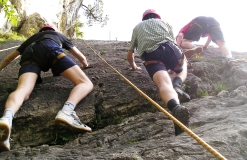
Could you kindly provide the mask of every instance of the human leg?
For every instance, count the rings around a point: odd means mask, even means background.
[[[23,74],[19,77],[17,89],[9,95],[5,105],[5,110],[2,118],[0,118],[0,151],[8,151],[10,150],[10,146],[9,141],[11,130],[12,124],[12,120],[15,114],[19,109],[25,100],[27,100],[32,91],[34,87],[38,76],[36,73],[28,72]]]
[[[228,58],[232,58],[232,54],[230,50],[224,41],[220,40],[216,40],[216,43],[219,47],[223,55]]]
[[[153,76],[153,80],[156,85],[158,88],[160,96],[165,105],[167,105],[168,101],[172,99],[175,99],[178,103],[179,101],[178,96],[175,90],[173,89],[172,82],[167,71],[161,71],[163,70],[156,72]]]
[[[186,79],[187,75],[187,62],[186,58],[180,49],[179,49],[174,45],[173,45],[170,43],[166,43],[164,44],[165,48],[165,55],[160,59],[163,61],[167,68],[169,68],[168,73],[171,73],[170,69],[171,71],[172,69],[173,73],[171,77],[173,79],[172,83],[174,88],[179,95],[179,99],[183,98],[183,100],[185,96],[186,100],[186,101],[190,100],[190,96],[184,92],[182,90],[182,84],[185,79]]]
[[[183,50],[190,49],[191,49],[195,46],[191,43],[194,41],[186,39],[182,39],[181,42],[181,44],[180,45]]]
[[[178,95],[174,89],[170,78],[167,72],[165,71],[159,71],[155,73],[153,77],[153,80],[157,87],[158,87],[160,96],[162,100],[168,108],[172,113],[175,118],[185,125],[188,126],[190,116],[189,115],[189,110],[185,107],[180,105],[179,98],[178,100]],[[175,135],[178,135],[184,132],[181,128],[174,123],[175,133]]]
[[[172,81],[173,87],[178,94],[180,101],[185,102],[190,101],[190,97],[187,93],[182,90],[182,84],[185,80],[187,76],[187,62],[186,59],[182,67],[183,68],[182,72],[178,73],[174,72],[174,77]]]
[[[75,84],[75,86],[72,90],[67,100],[68,101],[72,102],[76,105],[89,93],[92,91],[93,87],[93,85],[91,81],[81,69],[77,65],[68,69],[61,73],[61,75],[67,78],[73,83]]]
[[[79,102],[89,93],[91,92],[93,88],[93,84],[90,80],[79,67],[80,66],[74,65],[76,66],[73,66],[61,73],[61,75],[65,77],[75,84],[75,86],[72,90],[64,106],[61,111],[59,111],[55,119],[56,124],[57,123],[61,123],[65,124],[75,130],[80,131],[91,131],[91,128],[80,122],[79,118],[78,117],[74,111],[74,109]]]
[[[184,62],[182,68],[182,72],[178,73],[175,72],[175,77],[180,77],[183,83],[187,77],[187,61],[185,57]]]
[[[18,84],[18,85],[16,90],[10,94],[7,100],[5,105],[5,109],[12,109],[14,112],[14,114],[18,111],[24,101],[26,101],[29,97],[34,87],[38,76],[36,73],[28,72],[23,74],[19,77]]]

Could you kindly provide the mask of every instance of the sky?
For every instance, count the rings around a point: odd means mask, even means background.
[[[240,52],[247,52],[247,40],[246,42],[247,32],[245,31],[247,28],[247,8],[245,4],[245,0],[183,0],[113,0],[103,0],[104,4],[104,15],[108,15],[109,20],[106,26],[102,28],[101,25],[97,24],[89,28],[85,23],[87,19],[83,16],[81,16],[81,21],[85,24],[82,30],[84,33],[84,40],[107,40],[130,41],[132,33],[133,28],[141,21],[143,12],[148,9],[154,9],[160,15],[162,19],[168,22],[173,28],[174,36],[176,36],[181,28],[188,23],[194,18],[198,16],[209,16],[213,17],[220,23],[224,36],[226,43],[230,50]],[[208,38],[201,38],[199,42],[193,42],[196,44],[204,44]],[[87,5],[94,2],[94,0],[83,0],[83,4]],[[210,45],[217,47],[212,41]]]

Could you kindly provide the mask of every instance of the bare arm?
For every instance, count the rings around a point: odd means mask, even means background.
[[[203,47],[203,49],[207,49],[207,48],[211,41],[211,37],[209,35],[208,38],[206,42]]]
[[[134,71],[135,70],[139,70],[142,68],[138,67],[137,67],[136,63],[135,65],[134,56],[134,52],[131,50],[129,50],[127,54],[127,59],[131,67],[130,70]]]
[[[3,69],[7,66],[13,61],[19,57],[20,56],[20,52],[16,50],[14,52],[9,55],[4,59],[0,65],[0,71],[2,71],[2,69]]]
[[[177,46],[181,48],[181,46],[182,40],[184,36],[183,33],[179,33],[176,38],[176,40]]]
[[[75,47],[72,48],[68,51],[73,54],[72,55],[76,57],[82,64],[81,68],[83,69],[87,67],[88,67],[88,63],[85,56]]]

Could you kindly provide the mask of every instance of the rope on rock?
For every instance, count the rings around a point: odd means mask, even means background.
[[[5,49],[0,50],[0,52],[4,51],[15,48],[20,47],[18,46],[20,45],[16,46]]]
[[[162,112],[170,119],[176,124],[193,138],[201,145],[217,158],[217,159],[222,160],[227,160],[224,156],[219,153],[204,141],[179,121],[168,112],[164,109],[157,103],[154,101],[148,96],[144,93],[137,87],[133,84],[126,78],[113,67],[107,62],[98,54],[96,53],[94,49],[89,46],[83,38],[84,43],[96,54],[99,58],[111,68],[121,77],[129,84],[140,94],[144,97],[149,101],[157,108]]]

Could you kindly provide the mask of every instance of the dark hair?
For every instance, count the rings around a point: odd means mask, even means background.
[[[148,13],[150,14],[145,15],[142,20],[142,21],[147,20],[151,18],[155,18],[158,19],[159,18],[156,14],[152,13]]]

